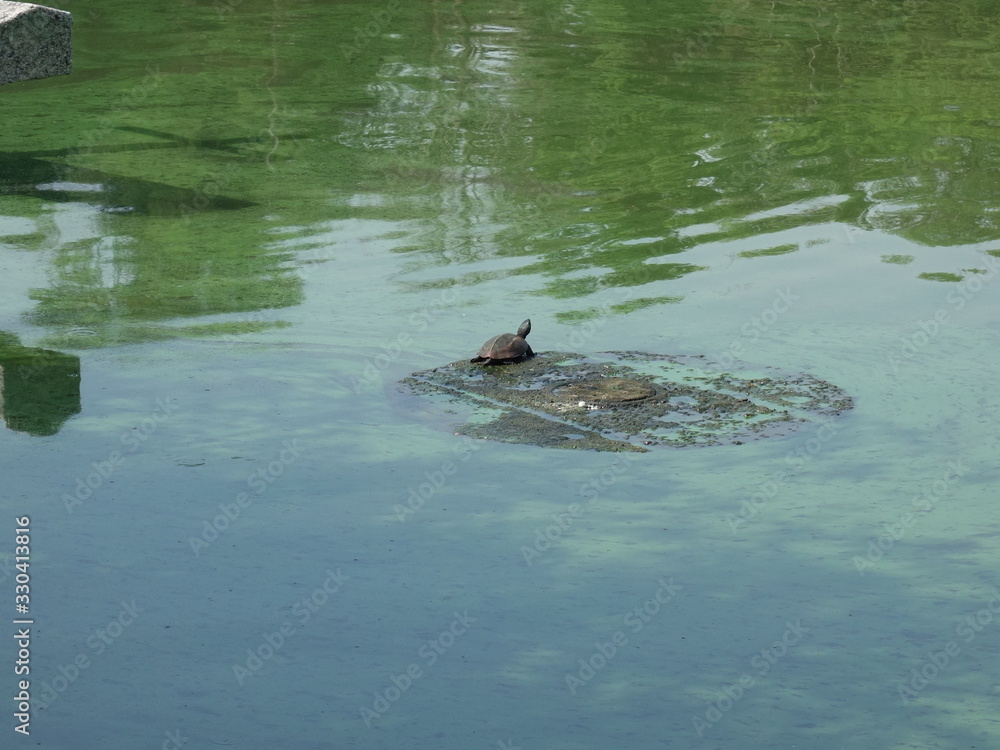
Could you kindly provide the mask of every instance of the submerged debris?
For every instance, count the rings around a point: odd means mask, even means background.
[[[744,443],[754,439],[786,434],[806,423],[834,416],[853,407],[853,399],[838,387],[806,374],[788,375],[769,368],[740,374],[711,371],[704,357],[649,354],[644,352],[608,352],[589,356],[551,351],[519,364],[489,369],[463,361],[415,373],[401,382],[411,392],[430,397],[461,402],[473,407],[470,421],[455,430],[461,434],[500,441],[561,448],[645,452],[651,444],[678,447]]]

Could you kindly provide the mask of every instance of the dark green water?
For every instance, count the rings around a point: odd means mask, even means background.
[[[365,4],[239,0],[131,3],[63,3],[74,15],[74,75],[0,87],[0,364],[3,368],[0,499],[8,525],[0,552],[0,597],[13,615],[15,517],[31,517],[31,737],[19,737],[9,714],[0,747],[89,747],[390,748],[902,748],[995,746],[1000,602],[996,374],[1000,368],[999,8],[988,2],[773,2]],[[705,355],[713,367],[739,367],[738,360],[816,375],[855,397],[852,413],[793,436],[742,445],[618,455],[471,441],[454,434],[449,413],[412,403],[394,384],[409,373],[473,355],[485,339],[531,317],[534,349]],[[16,650],[10,642],[2,653],[11,694]]]

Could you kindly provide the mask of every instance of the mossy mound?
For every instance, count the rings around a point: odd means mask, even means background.
[[[401,382],[411,393],[461,402],[473,407],[469,422],[455,429],[461,434],[507,442],[553,447],[613,451],[646,451],[648,446],[683,447],[742,443],[755,439],[787,434],[804,424],[835,416],[853,407],[852,398],[836,386],[806,374],[786,375],[770,368],[740,373],[712,371],[704,357],[661,355],[639,352],[607,352],[589,356],[551,351],[519,364],[494,367],[459,362],[415,373]]]

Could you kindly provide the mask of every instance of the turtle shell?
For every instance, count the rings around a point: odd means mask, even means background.
[[[530,332],[531,325],[529,319],[522,323],[516,334],[506,333],[495,336],[484,343],[477,356],[472,359],[472,363],[494,364],[515,362],[533,356],[533,352],[525,339]]]

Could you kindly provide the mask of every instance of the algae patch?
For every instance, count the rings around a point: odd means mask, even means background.
[[[649,446],[682,447],[739,444],[756,439],[788,434],[803,425],[840,414],[854,407],[851,397],[836,386],[807,374],[787,374],[769,367],[737,372],[713,371],[703,356],[660,355],[642,352],[606,352],[589,356],[551,351],[522,363],[488,368],[462,361],[412,374],[400,382],[410,392],[441,402],[462,402],[472,409],[469,421],[456,427],[457,433],[485,439],[558,448],[645,452]]]

